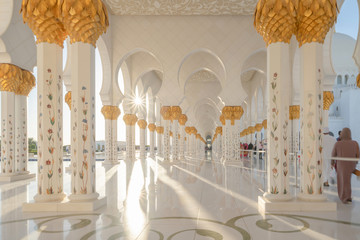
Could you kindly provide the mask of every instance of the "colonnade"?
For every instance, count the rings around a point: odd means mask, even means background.
[[[269,1],[259,1],[255,13],[255,28],[267,44],[267,71],[268,93],[267,121],[269,122],[269,129],[267,135],[268,186],[262,202],[265,207],[269,201],[287,201],[294,198],[289,189],[289,159],[291,126],[289,120],[293,121],[292,126],[295,130],[299,128],[300,136],[300,151],[301,159],[300,166],[301,174],[299,199],[306,201],[325,201],[322,186],[322,165],[323,159],[322,147],[323,105],[322,82],[323,78],[322,45],[329,30],[336,20],[337,12],[336,0],[332,1],[298,1],[296,7],[293,2]],[[290,67],[290,41],[294,34],[299,44],[300,58],[300,106],[291,106],[291,101],[289,93],[291,76]],[[276,18],[267,12],[276,7]],[[293,132],[293,137],[297,138],[297,130]],[[297,148],[297,141],[295,140],[293,145]],[[311,11],[315,6],[317,11]],[[333,209],[335,205],[327,206]]]
[[[23,1],[22,8],[23,19],[30,27],[37,39],[37,79],[38,83],[37,92],[38,126],[38,181],[37,193],[34,198],[34,203],[24,204],[23,211],[45,211],[49,210],[66,211],[92,210],[104,204],[104,198],[99,199],[99,195],[96,191],[95,168],[95,54],[96,40],[105,32],[109,24],[106,8],[101,1],[95,4],[91,2],[77,2],[77,8],[72,7],[73,2],[64,0],[63,4],[52,1],[41,2],[41,7],[31,1]],[[63,82],[62,77],[63,71],[62,52],[63,42],[68,37],[70,38],[71,82],[71,92],[66,93],[66,100],[71,110],[71,192],[67,201],[63,202],[66,196],[63,191],[63,145],[62,141],[63,129],[62,109],[63,95]],[[101,109],[106,119],[107,139],[116,140],[115,121],[120,113],[116,107],[107,106]],[[108,152],[107,157],[108,161],[114,161],[115,156],[114,146],[110,144],[107,148]],[[56,204],[47,205],[48,201]],[[85,23],[87,28],[81,28]]]
[[[27,97],[32,89],[35,85],[35,78],[30,71],[21,68],[15,65],[8,63],[0,63],[0,80],[1,102],[1,164],[0,181],[5,181],[9,182],[34,177],[36,174],[30,174],[27,169],[28,153],[27,122]]]

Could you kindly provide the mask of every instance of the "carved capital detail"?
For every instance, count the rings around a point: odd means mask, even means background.
[[[146,120],[142,119],[140,120],[138,120],[137,123],[141,130],[142,129],[146,129],[147,125],[147,124]]]
[[[137,120],[137,116],[134,114],[128,114],[124,115],[123,119],[126,125],[128,125],[132,126],[136,124]]]
[[[156,129],[156,125],[152,123],[148,125],[148,128],[150,132],[154,132]]]
[[[330,107],[334,101],[334,96],[332,91],[324,91],[323,94],[323,110],[329,110],[330,108]]]
[[[117,120],[120,114],[120,110],[119,107],[115,106],[106,105],[102,107],[101,112],[104,116],[105,119],[110,120]],[[71,91],[70,93],[70,103],[71,101]]]
[[[71,110],[71,103],[72,95],[71,91],[68,91],[65,95],[65,101],[67,104],[70,110]]]

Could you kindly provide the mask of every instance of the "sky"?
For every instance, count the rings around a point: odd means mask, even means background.
[[[358,8],[356,0],[346,0],[342,7],[335,27],[336,32],[343,33],[349,35],[355,39],[357,39],[358,32],[359,14]],[[95,55],[96,67],[95,72],[96,90],[95,88],[96,96],[96,136],[97,141],[105,140],[104,134],[105,128],[105,123],[103,115],[101,113],[102,103],[99,94],[102,82],[102,72],[101,61],[99,53],[96,48]],[[28,100],[28,136],[37,139],[37,119],[36,100],[37,90],[36,88],[31,91]],[[64,134],[63,138],[64,140],[63,145],[70,145],[70,111],[66,103],[64,101],[64,111],[63,109],[64,117],[64,121],[63,129]],[[120,106],[121,114],[118,120],[118,141],[125,141],[125,125],[122,119],[123,115],[123,111],[122,106]],[[63,57],[65,63],[67,57],[66,52],[66,47],[65,45]],[[119,74],[119,86],[122,79],[122,74]],[[139,138],[136,137],[136,144],[139,144]],[[136,136],[140,133],[136,127]],[[36,77],[36,69],[34,69],[34,74]],[[66,94],[65,87],[64,88],[64,95]]]

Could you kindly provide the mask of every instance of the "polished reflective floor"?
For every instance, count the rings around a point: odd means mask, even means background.
[[[97,190],[101,196],[107,196],[107,206],[91,213],[58,213],[54,212],[38,213],[23,213],[21,207],[23,202],[31,201],[36,193],[36,179],[11,183],[1,183],[1,208],[0,239],[147,239],[156,240],[167,239],[172,240],[237,239],[360,239],[360,181],[353,177],[353,204],[343,205],[337,198],[336,186],[331,186],[325,190],[329,200],[337,202],[339,209],[335,212],[310,212],[284,213],[261,215],[257,209],[257,197],[263,194],[265,173],[259,170],[251,172],[251,165],[232,162],[225,166],[213,160],[210,153],[206,159],[189,158],[177,164],[163,164],[160,159],[149,158],[145,161],[137,161],[129,165],[123,161],[117,166],[102,167],[102,162],[97,162]],[[70,174],[66,173],[64,179],[64,192],[70,193]],[[29,162],[30,172],[35,172],[37,162]],[[69,162],[64,162],[67,167]],[[257,166],[261,166],[260,160]]]

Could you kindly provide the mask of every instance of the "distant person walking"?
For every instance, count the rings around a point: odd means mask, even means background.
[[[334,146],[337,140],[328,133],[330,132],[328,127],[324,127],[323,130],[323,139],[322,137],[323,145],[324,158],[323,161],[323,170],[324,182],[324,186],[327,187],[329,186],[329,181],[331,169],[332,168],[331,163],[332,151]]]
[[[340,134],[341,136],[341,131],[339,131],[338,134],[339,135],[337,139],[335,140],[340,141],[341,139]]]
[[[340,199],[343,203],[348,203],[352,202],[351,193],[351,174],[355,169],[357,162],[355,161],[344,161],[340,160],[342,161],[337,161],[337,175],[338,195]],[[342,140],[335,143],[332,153],[332,157],[358,158],[360,154],[359,150],[359,146],[357,142],[352,140],[351,136],[351,132],[349,128],[344,128],[341,132],[340,139]]]

